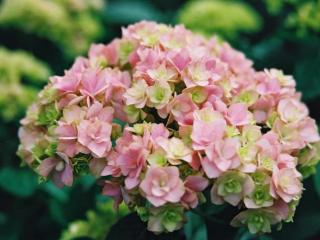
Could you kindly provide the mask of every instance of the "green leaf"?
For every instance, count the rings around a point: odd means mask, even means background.
[[[15,169],[10,167],[6,167],[0,170],[0,187],[4,190],[19,197],[28,197],[32,195],[35,191],[38,186],[38,183],[37,178],[31,171],[24,169]]]
[[[313,178],[314,182],[315,189],[319,197],[320,197],[320,164],[318,164],[317,167],[317,169],[316,173]]]
[[[68,192],[69,189],[67,188],[63,188],[63,189],[56,187],[52,182],[48,182],[44,184],[39,185],[41,186],[40,187],[43,191],[47,192],[50,196],[51,197],[57,200],[62,203],[66,203],[68,200],[69,199]]]
[[[304,43],[305,47],[305,53],[301,56],[297,56],[298,60],[295,67],[294,74],[296,78],[297,82],[297,89],[303,93],[303,99],[308,100],[313,99],[320,96],[320,86],[319,82],[320,76],[320,67],[319,69],[320,61],[320,54],[318,50],[320,46],[319,44],[312,44]],[[314,41],[319,42],[319,38],[315,38]]]
[[[200,240],[207,240],[207,232],[205,223],[202,217],[192,212],[188,212],[187,214],[188,222],[185,224],[184,229],[184,230],[186,237],[187,240],[191,240],[195,239]]]

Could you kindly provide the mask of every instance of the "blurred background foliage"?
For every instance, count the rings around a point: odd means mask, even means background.
[[[0,239],[12,240],[21,239],[59,239],[63,240],[80,239],[104,239],[111,227],[119,218],[128,212],[122,205],[118,214],[112,210],[112,201],[100,195],[101,188],[93,177],[87,176],[79,179],[74,187],[59,189],[49,182],[40,184],[38,179],[27,167],[20,168],[20,162],[15,153],[18,145],[17,132],[19,121],[29,103],[36,97],[36,93],[43,87],[51,74],[62,74],[64,69],[69,68],[75,56],[85,54],[90,44],[94,42],[108,42],[121,34],[121,27],[143,19],[173,24],[182,23],[192,30],[208,37],[216,33],[219,38],[227,40],[236,48],[246,53],[248,57],[253,59],[257,69],[273,67],[283,69],[286,74],[293,74],[313,117],[320,121],[320,0],[155,0],[64,0],[0,0],[0,155]],[[303,240],[320,238],[320,166],[318,173],[305,182],[306,189],[293,223],[285,224],[281,232],[275,232],[269,236],[253,236],[243,229],[236,230],[226,225],[220,225],[212,221],[211,215],[229,217],[229,210],[208,205],[203,207],[199,217],[192,212],[188,216],[190,220],[179,238],[170,236],[174,239],[200,240],[211,239],[236,239],[241,240],[258,239],[262,240],[281,239]],[[133,224],[140,224],[137,228],[145,227],[132,216],[133,222],[123,220],[121,229],[121,221],[112,228],[108,239],[121,239],[122,234],[132,234],[124,227],[134,228]],[[141,235],[143,240],[147,235]]]

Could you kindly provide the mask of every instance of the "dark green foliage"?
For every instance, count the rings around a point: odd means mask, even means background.
[[[187,240],[197,239],[198,240],[206,240],[207,238],[207,232],[205,223],[203,218],[200,216],[192,212],[189,212],[187,215],[188,221],[186,225],[185,224],[184,229]]]

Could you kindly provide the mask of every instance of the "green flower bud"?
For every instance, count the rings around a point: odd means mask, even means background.
[[[266,185],[262,186],[257,186],[253,192],[251,196],[256,205],[261,206],[266,202],[271,201],[272,201],[272,198],[269,193],[269,185]]]
[[[300,199],[294,199],[296,200],[292,200],[288,205],[289,205],[289,213],[288,218],[284,221],[287,222],[293,222],[293,218],[295,214],[296,208],[298,205],[300,201]]]
[[[45,150],[44,153],[49,157],[51,157],[55,155],[57,150],[57,143],[55,142],[51,142]]]
[[[128,61],[128,57],[133,51],[135,47],[133,43],[129,41],[124,41],[120,43],[119,52],[119,54],[120,64],[123,65]]]
[[[142,221],[144,222],[148,221],[150,213],[149,214],[149,209],[145,207],[141,207],[137,206],[136,205],[135,210]]]
[[[316,166],[320,160],[320,142],[316,142],[316,143],[310,145],[305,148],[299,152],[298,156],[299,170],[302,174],[304,178],[306,178],[315,173],[316,169]]]
[[[111,137],[112,141],[114,141],[121,136],[122,130],[121,125],[117,124],[118,123],[114,123],[112,124],[112,128]]]
[[[152,86],[151,86],[147,89],[147,93],[149,100],[147,103],[148,106],[151,107],[161,108],[162,107],[169,102],[172,94],[172,91],[169,84],[165,82],[161,83],[157,82]]]
[[[260,162],[262,167],[266,169],[267,170],[272,171],[274,165],[274,161],[269,157],[265,156],[266,157],[261,157]]]
[[[89,155],[83,154],[79,154],[77,155],[71,159],[72,164],[74,173],[77,175],[84,175],[88,173],[89,171],[89,163],[91,159],[91,156]]]
[[[39,99],[42,104],[46,104],[51,103],[58,99],[59,96],[58,93],[57,89],[50,87],[45,87],[39,94]]]
[[[192,168],[188,163],[184,163],[179,166],[180,172],[182,178],[186,178],[188,176],[195,174],[195,172]]]
[[[240,213],[231,221],[231,225],[235,227],[240,227],[247,226],[250,232],[250,233],[254,234],[261,233],[267,233],[271,232],[271,225],[278,223],[279,221],[273,212],[269,209],[250,209],[244,211]]]
[[[44,140],[37,142],[33,147],[31,150],[33,158],[39,161],[45,159],[47,157],[48,157],[46,153],[47,148],[48,146],[48,142]]]
[[[164,153],[159,151],[157,152],[155,152],[149,155],[147,159],[148,163],[152,166],[165,166],[167,162],[167,158],[166,158]]]
[[[55,104],[52,104],[45,106],[40,112],[38,116],[38,123],[41,125],[49,125],[49,126],[54,124],[58,119],[60,117],[60,113],[57,108]]]
[[[253,180],[256,185],[264,185],[265,183],[266,177],[267,177],[266,173],[259,171],[261,172],[256,172],[251,174],[251,176]]]
[[[163,222],[162,222],[165,229],[166,230],[169,232],[174,232],[183,220],[183,212],[182,208],[175,208],[173,209],[172,209],[165,211],[163,219]]]
[[[148,222],[148,230],[156,233],[167,232],[172,232],[182,227],[184,220],[185,220],[183,207],[182,206],[174,205],[168,205],[163,207],[155,208],[151,208],[150,211],[150,216]]]
[[[206,91],[201,87],[196,87],[194,88],[193,88],[191,93],[192,101],[197,104],[200,104],[207,100],[208,95]]]
[[[133,105],[129,105],[124,107],[124,110],[127,115],[128,121],[131,123],[139,121],[140,119],[144,119],[146,116],[146,115],[142,110],[137,108]]]
[[[266,124],[270,129],[273,128],[274,123],[278,117],[278,113],[277,112],[273,112],[269,117],[267,120]]]
[[[228,137],[231,138],[239,135],[240,133],[238,129],[236,127],[232,126],[227,126],[226,132]]]
[[[266,216],[260,212],[258,212],[251,214],[251,215],[248,219],[248,226],[250,233],[255,234],[259,232],[265,232],[263,233],[270,232],[271,232],[271,227],[270,222]]]
[[[241,93],[237,96],[235,97],[235,101],[233,102],[240,103],[244,103],[250,106],[255,103],[258,99],[259,95],[256,91],[252,90],[248,91],[245,91]]]
[[[243,174],[233,171],[229,171],[231,172],[228,172],[218,179],[218,183],[217,181],[218,187],[218,195],[222,196],[226,196],[230,194],[242,193],[242,186],[245,179],[245,177]]]

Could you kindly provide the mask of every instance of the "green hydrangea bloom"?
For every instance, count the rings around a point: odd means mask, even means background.
[[[289,15],[286,21],[286,25],[291,28],[295,28],[297,32],[298,36],[302,37],[306,35],[310,32],[314,32],[319,33],[320,31],[320,1],[307,1],[305,2],[299,6],[296,11],[295,11]]]
[[[84,154],[80,153],[71,159],[72,164],[74,173],[79,176],[80,175],[84,175],[89,173],[89,163],[91,159],[91,156],[89,155]]]
[[[207,0],[202,0],[198,1],[190,1],[183,7],[178,16],[178,22],[184,24],[187,28],[205,35],[206,36],[212,36],[213,34],[217,34],[223,38],[230,39],[234,39],[241,33],[253,32],[260,29],[262,22],[261,18],[255,10],[248,5],[242,2],[214,0],[211,1]]]
[[[113,202],[110,200],[102,203],[98,203],[97,210],[90,210],[86,213],[87,219],[85,220],[78,220],[73,222],[69,224],[68,228],[61,234],[60,240],[70,240],[78,238],[86,237],[91,238],[97,240],[104,240],[112,225],[120,218],[124,216],[129,212],[125,205],[121,204],[119,207],[119,211],[115,212],[113,208]]]
[[[167,205],[165,206],[156,208],[152,208],[149,210],[150,214],[148,222],[148,230],[156,233],[159,232],[159,233],[164,231],[167,232],[172,232],[180,228],[185,220],[184,211],[182,206],[176,205]]]
[[[235,227],[238,227],[247,226],[250,232],[250,233],[254,234],[259,233],[270,233],[271,231],[271,225],[276,224],[278,221],[275,215],[270,211],[266,209],[250,209],[244,211],[239,214],[231,221],[231,225]]]
[[[21,51],[10,51],[4,48],[0,48],[0,106],[1,110],[0,117],[6,121],[10,121],[21,117],[26,109],[35,98],[38,91],[38,87],[41,87],[47,80],[50,74],[50,71],[48,67],[28,53]]]
[[[28,0],[4,0],[0,7],[0,26],[10,28],[15,28],[27,33],[36,35],[50,40],[63,50],[69,57],[84,53],[92,42],[103,34],[103,27],[101,22],[97,16],[98,11],[103,7],[103,0],[95,0],[93,4],[86,0],[81,0],[77,1],[73,0],[58,0],[50,1]]]
[[[223,177],[218,178],[217,183],[218,188],[217,189],[219,195],[222,196],[226,196],[230,194],[237,194],[242,192],[243,184],[245,180],[245,175],[239,172],[234,171],[230,171],[226,173],[222,176]]]
[[[318,142],[313,144],[312,144],[301,150],[298,156],[299,167],[298,169],[305,179],[312,175],[316,173],[316,167],[320,160],[320,143]]]

